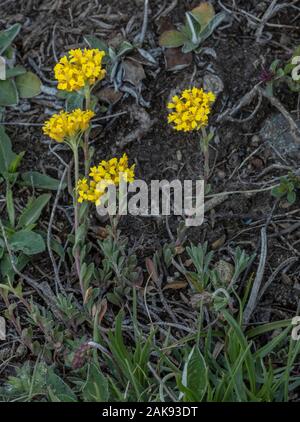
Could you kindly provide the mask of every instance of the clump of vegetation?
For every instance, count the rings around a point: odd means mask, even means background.
[[[55,156],[65,167],[60,180],[34,170],[23,171],[22,166],[26,151],[16,154],[10,138],[0,125],[0,186],[4,192],[0,204],[0,295],[1,301],[0,340],[8,340],[9,347],[0,347],[1,370],[17,359],[23,363],[8,370],[0,384],[0,401],[83,402],[161,402],[165,403],[240,402],[287,402],[296,398],[300,387],[299,370],[300,342],[292,337],[293,321],[281,315],[266,322],[255,317],[254,308],[277,275],[297,261],[289,258],[274,269],[262,288],[267,256],[267,235],[272,215],[258,221],[262,230],[261,249],[257,248],[247,239],[240,248],[230,239],[224,248],[224,237],[208,243],[202,232],[196,233],[196,242],[188,241],[188,230],[182,222],[171,227],[166,218],[167,240],[157,242],[145,258],[140,256],[140,246],[125,234],[120,224],[122,215],[108,215],[107,219],[96,213],[97,207],[106,203],[109,187],[113,185],[119,193],[122,183],[132,184],[136,177],[135,157],[117,149],[109,158],[91,142],[92,123],[101,111],[96,89],[104,82],[119,90],[127,56],[136,52],[151,62],[152,58],[137,40],[145,37],[147,16],[145,12],[143,27],[144,36],[122,41],[115,49],[94,36],[85,36],[90,48],[69,50],[54,66],[53,72],[57,85],[54,110],[39,129],[48,143],[54,144]],[[293,205],[297,202],[300,178],[296,171],[282,177],[279,183],[255,190],[209,193],[208,181],[218,172],[210,157],[211,144],[216,138],[210,119],[217,97],[212,89],[204,89],[205,83],[194,81],[190,86],[184,81],[185,89],[164,103],[164,128],[168,130],[167,123],[184,137],[197,134],[204,159],[203,176],[206,186],[206,214],[211,211],[208,230],[214,231],[217,215],[213,210],[229,195],[246,193],[250,202],[253,193],[271,192],[276,206],[281,198]],[[201,52],[202,44],[225,18],[225,12],[216,13],[211,3],[203,2],[187,14],[185,24],[162,34],[158,43],[165,48],[182,47],[182,53]],[[21,26],[17,24],[0,34],[0,54],[6,59],[6,78],[0,82],[0,106],[14,106],[23,98],[29,98],[40,93],[41,83],[35,75],[16,64],[12,44],[19,32]],[[290,63],[282,70],[278,60],[262,73],[258,87],[265,83],[267,97],[273,96],[276,84],[285,80],[294,92],[298,83],[292,75],[298,64],[294,59],[300,53],[297,49]],[[252,153],[232,173],[226,183],[252,158]],[[54,227],[54,215],[59,211],[64,220]],[[250,217],[241,214],[244,226],[253,224]],[[215,178],[222,190],[222,175],[220,171]],[[66,206],[59,208],[62,192]],[[47,211],[50,215],[49,222],[42,219]],[[65,158],[69,153],[72,161],[66,165]],[[46,262],[42,269],[36,264]],[[243,227],[243,233],[253,229]]]
[[[289,175],[285,177],[281,177],[279,186],[274,187],[272,191],[272,195],[275,197],[280,199],[285,198],[292,205],[296,202],[297,196],[297,194],[300,188],[300,177],[292,173],[289,173]]]
[[[33,73],[26,70],[23,66],[16,64],[16,53],[12,45],[21,28],[21,24],[16,24],[1,32],[0,33],[0,52],[1,64],[5,66],[4,79],[1,78],[0,83],[0,107],[13,106],[18,104],[20,99],[32,98],[41,92],[41,83],[38,77]]]
[[[226,14],[223,12],[216,14],[212,4],[205,2],[196,7],[192,11],[186,12],[185,24],[180,26],[178,30],[169,30],[164,32],[161,36],[159,42],[162,47],[171,48],[178,47],[182,47],[182,52],[187,53],[194,51],[197,53],[201,52],[201,44],[209,37],[225,18]]]

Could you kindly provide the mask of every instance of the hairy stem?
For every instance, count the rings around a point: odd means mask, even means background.
[[[77,187],[79,179],[79,165],[78,150],[78,146],[73,144],[72,148],[74,157],[74,168],[75,182],[75,186],[73,195],[74,215],[75,242],[76,240],[79,227],[79,207],[78,200]],[[81,276],[80,254],[78,246],[77,246],[74,252],[75,263],[80,285],[81,291],[83,298],[85,293],[84,290],[83,282]]]
[[[90,161],[89,152],[89,130],[87,130],[84,135],[84,151],[85,171],[85,177],[87,177],[89,172]],[[90,88],[87,86],[85,89],[85,108],[86,110],[90,110],[91,108],[91,95]]]
[[[205,128],[202,128],[202,132],[201,147],[204,157],[204,177],[205,183],[208,181],[210,172],[209,163],[209,153],[208,136]]]

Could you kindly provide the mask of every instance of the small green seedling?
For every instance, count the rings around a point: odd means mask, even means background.
[[[159,42],[162,47],[171,48],[182,47],[182,51],[186,53],[194,51],[198,54],[201,50],[200,45],[209,37],[224,19],[227,15],[223,12],[216,14],[213,6],[209,3],[205,2],[196,7],[192,11],[186,12],[185,24],[180,26],[178,30],[169,30],[164,32],[161,36]]]
[[[133,51],[136,47],[128,41],[124,40],[115,48],[110,47],[102,40],[94,36],[84,36],[85,40],[88,44],[90,48],[96,48],[100,50],[105,51],[106,55],[103,62],[106,64],[107,72],[110,78],[110,81],[115,84],[115,86],[117,89],[121,82],[121,77],[118,76],[122,73],[122,60]]]
[[[297,194],[300,188],[300,177],[292,173],[289,173],[289,175],[280,179],[280,185],[276,187],[272,190],[272,195],[277,198],[281,199],[285,197],[286,197],[287,200],[291,205],[295,203],[297,198]]]
[[[291,91],[294,92],[300,92],[300,44],[295,50],[291,59],[288,64],[284,67],[285,78]]]
[[[270,97],[274,95],[274,88],[276,88],[281,82],[285,77],[285,71],[280,66],[280,60],[277,59],[273,61],[268,69],[263,69],[260,76],[260,80],[265,84],[265,89],[267,93]]]

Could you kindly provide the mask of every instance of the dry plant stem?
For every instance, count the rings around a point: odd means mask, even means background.
[[[141,47],[143,45],[147,29],[148,23],[149,4],[149,0],[144,0],[144,15],[142,28],[139,41]]]
[[[280,186],[280,184],[276,184],[265,188],[251,190],[247,190],[243,191],[241,190],[235,191],[223,192],[215,194],[207,195],[206,198],[211,198],[227,196],[235,194],[251,194],[264,192],[269,191],[276,187]]]
[[[281,6],[277,6],[277,4],[278,0],[273,0],[264,14],[262,18],[259,26],[256,32],[256,42],[259,43],[260,43],[264,27],[267,22],[276,12],[280,7]]]
[[[263,227],[261,231],[261,253],[259,265],[255,279],[253,285],[250,297],[244,312],[243,319],[243,324],[248,324],[248,323],[255,308],[260,289],[264,274],[267,256],[267,240],[266,227]]]
[[[300,259],[297,257],[290,257],[279,265],[269,278],[267,282],[265,283],[258,296],[257,303],[260,301],[265,293],[276,278],[278,274],[283,273],[281,272],[285,269],[284,268],[292,265],[298,261]]]

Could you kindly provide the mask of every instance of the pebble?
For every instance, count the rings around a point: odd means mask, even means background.
[[[262,141],[269,142],[278,152],[284,156],[286,155],[291,157],[294,159],[300,159],[300,144],[296,142],[292,135],[291,136],[290,127],[287,121],[283,115],[279,113],[275,113],[270,117],[266,119],[261,129],[260,134]],[[296,117],[294,114],[293,116],[300,130],[300,120],[296,121]]]
[[[217,171],[217,177],[218,175],[219,179],[224,180],[226,176],[226,173],[224,171],[220,170]]]
[[[258,135],[254,135],[251,139],[251,145],[255,147],[258,147],[261,142],[261,140],[259,136]]]

